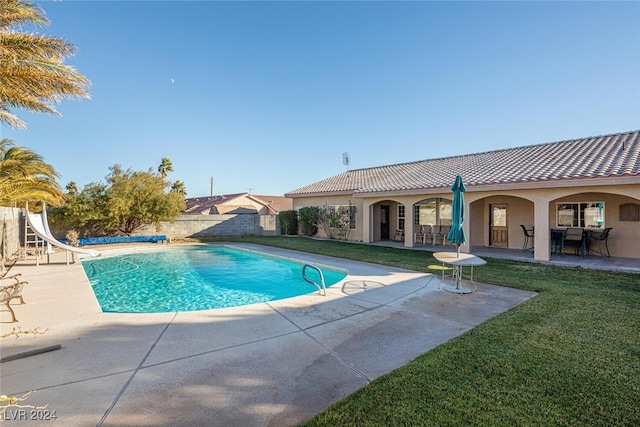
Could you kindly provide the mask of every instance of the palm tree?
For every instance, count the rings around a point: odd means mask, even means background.
[[[72,181],[67,184],[66,189],[69,195],[70,194],[74,195],[77,194],[79,191],[79,189],[75,181]]]
[[[24,147],[15,146],[13,141],[5,138],[0,140],[0,206],[10,206],[17,202],[34,201],[32,202],[43,201],[54,206],[62,204],[64,197],[60,186],[57,181],[58,174],[53,167],[44,162],[43,158],[34,152]]]
[[[25,0],[0,0],[0,124],[5,124],[15,128],[26,128],[26,124],[11,112],[10,108],[22,108],[32,111],[60,115],[52,105],[64,99],[78,98],[90,98],[87,90],[90,85],[89,80],[70,66],[64,64],[64,59],[75,54],[75,46],[62,39],[40,34],[23,32],[22,28],[27,25],[46,26],[49,22],[41,8]]]
[[[161,158],[161,163],[158,167],[158,171],[161,175],[164,180],[169,172],[173,172],[172,161],[168,158]]]
[[[177,180],[172,184],[171,189],[172,192],[176,192],[184,197],[186,197],[187,194],[186,189],[184,182]]]

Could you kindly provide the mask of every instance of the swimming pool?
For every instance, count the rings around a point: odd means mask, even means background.
[[[303,280],[302,275],[303,264],[261,254],[220,246],[191,246],[158,251],[134,253],[82,260],[82,264],[103,312],[140,313],[191,311],[238,306],[287,298],[315,292],[316,288]],[[322,267],[322,271],[327,288],[346,277],[346,273]],[[319,274],[308,270],[307,275],[319,284]]]

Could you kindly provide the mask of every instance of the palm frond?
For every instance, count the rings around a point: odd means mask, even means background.
[[[27,24],[42,26],[48,25],[49,21],[40,7],[32,3],[21,0],[0,0],[0,29]]]

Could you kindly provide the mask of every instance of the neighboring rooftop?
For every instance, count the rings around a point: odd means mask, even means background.
[[[254,213],[258,211],[257,207],[262,206],[266,208],[270,214],[276,214],[284,210],[292,210],[292,200],[283,196],[261,195],[252,195],[248,193],[234,193],[232,194],[205,197],[189,198],[185,199],[186,207],[183,213],[194,214],[215,214],[238,213]]]
[[[292,191],[284,195],[288,197],[337,192],[352,193],[362,193],[450,187],[459,173],[467,186],[611,177],[640,176],[640,130],[505,149],[479,153],[353,170],[339,174]]]

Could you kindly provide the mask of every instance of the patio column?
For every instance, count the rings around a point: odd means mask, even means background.
[[[412,203],[408,204],[405,204],[405,215],[404,236],[405,234],[404,241],[404,246],[410,248],[414,247],[414,208]]]
[[[362,207],[363,205],[362,212],[362,222],[363,232],[362,239],[364,243],[372,243],[372,229],[373,225],[371,221],[373,205],[369,204],[368,202],[364,201]]]
[[[466,237],[466,243],[460,247],[460,252],[465,253],[471,253],[471,233],[470,229],[471,219],[471,198],[465,198],[465,205],[464,209],[465,213],[465,218],[463,223],[463,227],[464,233]],[[445,238],[446,241],[446,235]]]
[[[541,261],[550,261],[550,224],[549,201],[545,199],[536,199],[534,202],[534,259]]]

